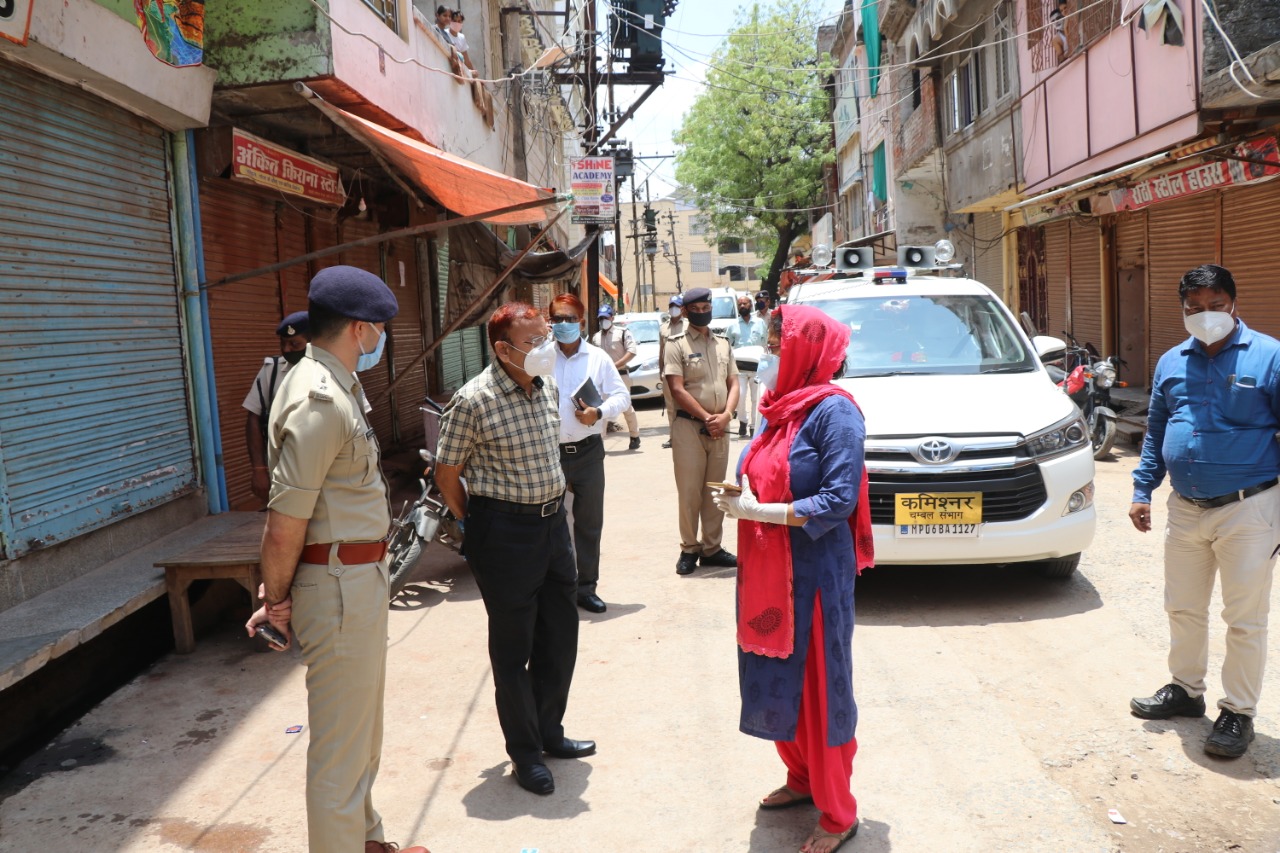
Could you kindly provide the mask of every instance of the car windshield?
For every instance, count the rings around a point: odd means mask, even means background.
[[[734,319],[737,315],[736,298],[732,296],[717,296],[712,299],[712,319]]]
[[[655,320],[635,320],[628,323],[626,327],[634,339],[638,343],[646,343],[657,342],[659,339],[659,323]]]
[[[820,300],[804,303],[818,308],[851,328],[845,377],[905,374],[958,374],[1026,372],[1035,370],[1034,357],[993,297],[978,295],[912,296],[891,297],[877,296]]]

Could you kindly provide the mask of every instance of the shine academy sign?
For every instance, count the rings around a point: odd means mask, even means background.
[[[616,205],[614,171],[614,157],[589,157],[574,160],[571,165],[571,190],[573,198],[572,222],[576,224],[612,224],[616,217]]]
[[[29,33],[34,0],[0,0],[0,37],[21,45],[26,45]]]

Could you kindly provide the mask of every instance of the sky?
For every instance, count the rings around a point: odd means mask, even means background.
[[[664,32],[664,54],[667,70],[672,71],[661,89],[651,95],[632,119],[620,129],[618,136],[630,142],[636,155],[671,155],[677,150],[671,139],[702,89],[706,63],[736,19],[738,10],[753,4],[737,0],[679,0],[674,15],[667,20]],[[638,160],[636,164],[637,195],[643,198],[644,192],[639,185],[648,174],[650,198],[660,198],[675,189],[674,159],[663,160]],[[845,0],[820,0],[817,4],[833,24]],[[618,106],[624,109],[644,90],[640,88],[618,88]],[[630,200],[629,189],[622,193],[622,201]]]

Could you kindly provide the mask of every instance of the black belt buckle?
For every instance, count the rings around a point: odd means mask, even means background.
[[[542,505],[540,509],[540,517],[545,518],[555,514],[558,509],[560,499],[557,498]]]

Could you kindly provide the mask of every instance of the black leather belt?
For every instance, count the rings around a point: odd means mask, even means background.
[[[576,442],[561,443],[559,446],[562,454],[575,454],[585,449],[594,443],[602,440],[599,435],[592,435]]]
[[[1268,481],[1249,488],[1217,497],[1202,499],[1190,498],[1179,494],[1180,498],[1200,508],[1208,509],[1224,506],[1254,496],[1270,489],[1280,483],[1280,478],[1274,478]]]
[[[676,417],[692,420],[699,423],[703,423],[704,422],[684,410],[676,409],[675,412]]]
[[[561,496],[542,504],[529,504],[508,501],[476,495],[469,498],[469,506],[487,508],[501,512],[525,515],[537,515],[545,518],[553,515],[559,510],[562,500]]]

